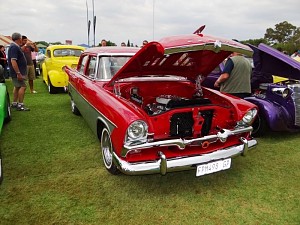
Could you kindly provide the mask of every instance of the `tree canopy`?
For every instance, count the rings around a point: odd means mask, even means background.
[[[282,51],[284,51],[290,54],[300,49],[300,27],[297,27],[286,21],[284,21],[277,24],[275,24],[275,28],[267,28],[263,38],[257,39],[251,39],[243,41],[241,42],[244,43],[248,43],[256,46],[261,43],[264,43]]]
[[[271,28],[268,28],[265,33],[264,38],[270,43],[278,44],[279,43],[286,43],[292,40],[293,38],[297,33],[298,32],[299,34],[299,28],[291,24],[286,21],[280,23],[275,25],[275,29]]]

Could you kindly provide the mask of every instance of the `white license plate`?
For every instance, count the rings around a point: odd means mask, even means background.
[[[221,160],[205,164],[199,165],[197,167],[196,176],[202,176],[206,174],[209,174],[217,172],[223,170],[229,169],[231,165],[231,158],[226,159],[222,160]]]

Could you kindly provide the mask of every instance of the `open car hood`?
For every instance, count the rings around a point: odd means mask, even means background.
[[[263,73],[270,76],[275,75],[287,78],[292,79],[300,80],[300,63],[293,59],[289,56],[265,44],[262,43],[257,46],[249,45],[253,50],[254,51],[253,56],[254,70],[258,72]]]
[[[145,46],[134,55],[118,72],[110,81],[107,85],[113,85],[116,80],[132,77],[151,76],[165,76],[172,75],[181,76],[194,81],[198,75],[206,76],[219,64],[233,52],[238,52],[252,57],[252,50],[250,47],[234,41],[202,34],[191,34],[189,35],[184,35],[168,37],[160,40],[159,42],[151,42]]]

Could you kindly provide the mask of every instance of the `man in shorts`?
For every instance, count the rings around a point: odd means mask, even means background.
[[[22,40],[23,44],[21,48],[24,54],[27,61],[27,76],[30,89],[30,92],[35,94],[36,92],[33,87],[33,79],[34,81],[36,77],[35,73],[35,69],[32,57],[32,52],[38,52],[38,47],[37,49],[36,43],[29,42],[26,36],[22,36]]]
[[[26,82],[25,84],[26,79],[27,65],[26,59],[23,52],[20,47],[22,44],[22,37],[20,33],[14,33],[12,34],[12,38],[13,42],[10,45],[8,52],[8,63],[10,70],[9,70],[13,85],[14,85],[13,94],[13,101],[11,107],[15,108],[19,111],[29,111],[29,108],[25,107],[24,102],[23,104],[26,88]]]

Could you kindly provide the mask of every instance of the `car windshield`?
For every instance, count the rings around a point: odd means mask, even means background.
[[[55,58],[56,57],[72,56],[74,56],[79,57],[83,51],[79,49],[66,48],[64,49],[58,49],[54,50],[53,54]]]
[[[99,61],[99,68],[98,70],[100,74],[99,78],[102,79],[111,79],[127,62],[131,57],[132,56],[102,56]]]

